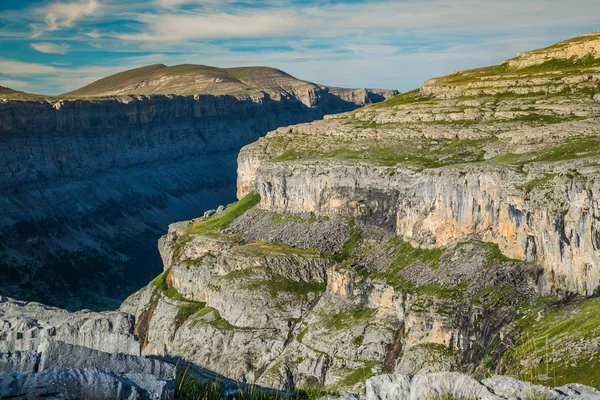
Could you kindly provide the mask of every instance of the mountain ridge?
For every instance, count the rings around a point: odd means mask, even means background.
[[[148,66],[124,71],[99,80],[81,88],[61,95],[68,97],[102,97],[136,95],[184,95],[207,94],[233,94],[237,95],[252,94],[263,91],[271,95],[279,96],[293,93],[303,88],[325,88],[325,86],[298,79],[281,70],[272,67],[258,66],[223,68],[194,64],[184,64],[172,66],[167,66],[163,64],[156,64]]]

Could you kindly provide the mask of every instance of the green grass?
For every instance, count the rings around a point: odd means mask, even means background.
[[[504,360],[508,367],[506,372],[522,379],[536,383],[553,386],[559,386],[569,383],[579,383],[600,388],[600,349],[596,346],[589,348],[582,345],[600,336],[600,298],[576,298],[565,304],[556,304],[545,309],[546,314],[538,321],[537,312],[531,312],[518,322],[520,326],[519,339],[516,345],[505,353]],[[525,367],[522,363],[526,359],[534,362]],[[579,353],[575,349],[579,346],[583,351]]]
[[[390,98],[382,102],[373,105],[367,106],[370,108],[377,109],[382,108],[393,107],[395,106],[409,104],[427,101],[432,99],[432,97],[423,95],[419,89],[415,89],[410,91],[402,93],[396,96]]]
[[[341,263],[354,257],[357,250],[361,241],[362,237],[361,229],[357,226],[354,218],[349,218],[348,223],[350,227],[350,233],[348,238],[344,244],[341,251],[333,255],[333,262]]]
[[[565,161],[590,157],[595,157],[600,156],[600,137],[581,137],[568,140],[561,144],[546,148],[522,154],[507,153],[490,160],[491,163],[498,162],[516,165],[524,165],[536,162],[554,162]]]
[[[238,248],[239,251],[248,252],[257,257],[265,257],[279,254],[284,255],[318,255],[321,251],[314,249],[310,249],[295,247],[279,243],[258,242],[244,245]]]
[[[171,269],[168,269],[163,272],[156,277],[156,278],[152,280],[152,284],[158,288],[162,290],[166,290],[167,288],[166,282],[166,278],[170,270]]]
[[[519,300],[518,294],[519,294],[518,290],[510,283],[503,282],[497,285],[486,287],[474,296],[472,300],[472,304],[482,305],[488,308],[492,308],[502,306],[516,305]]]
[[[487,266],[490,267],[497,263],[502,262],[518,262],[521,260],[512,259],[504,255],[499,248],[498,244],[489,242],[485,242],[483,245],[483,250],[485,254],[486,262]]]
[[[200,382],[191,377],[185,371],[177,375],[174,400],[230,400],[235,397],[238,400],[316,400],[328,395],[337,396],[337,392],[321,387],[308,387],[296,391],[290,395],[276,392],[271,390],[267,391],[261,390],[259,386],[248,385],[244,391],[240,386],[240,391],[233,396],[224,396],[221,394],[224,384],[217,382]]]
[[[522,190],[527,194],[531,193],[531,192],[550,187],[549,183],[550,184],[558,174],[553,173],[549,173],[541,177],[532,179],[521,185],[516,187],[521,190]]]
[[[207,324],[218,330],[223,331],[252,331],[256,328],[245,327],[241,327],[235,326],[221,316],[218,310],[212,307],[208,306],[197,311],[194,315],[194,323],[200,323]],[[205,322],[200,320],[201,318],[206,316],[211,313],[213,313],[214,320],[209,322]]]
[[[355,309],[341,311],[335,314],[326,314],[324,313],[320,314],[320,325],[330,331],[337,331],[345,329],[357,322],[366,319],[368,319],[377,313],[377,309],[362,309],[359,308]]]
[[[261,198],[259,194],[254,192],[249,194],[242,199],[225,209],[221,214],[217,214],[194,223],[189,227],[186,233],[189,234],[200,235],[219,234],[220,231],[225,228],[235,220],[249,210],[257,206],[260,202]]]
[[[319,221],[319,217],[313,214],[308,217],[301,215],[295,214],[291,214],[271,213],[271,222],[276,225],[282,224],[287,222],[306,223],[311,224]]]
[[[459,302],[463,300],[466,288],[466,284],[456,286],[448,285],[443,285],[435,283],[434,284],[430,284],[418,286],[413,289],[412,292],[421,295],[436,297],[436,298],[456,301]]]
[[[328,139],[318,142],[317,138],[313,138],[314,142],[307,141],[294,143],[295,147],[285,149],[271,160],[275,162],[284,162],[314,159],[328,159],[366,162],[381,166],[412,166],[421,170],[466,163],[484,161],[485,147],[489,145],[490,139],[482,140],[431,140],[427,139],[406,141],[407,140],[390,141],[382,140],[377,143],[356,141],[350,142]]]
[[[373,376],[377,373],[377,367],[383,364],[379,361],[368,361],[361,367],[354,370],[340,380],[337,386],[342,387],[353,387],[359,383],[364,382],[369,378]]]
[[[433,269],[439,269],[440,265],[440,259],[446,249],[442,248],[426,249],[412,247],[412,245],[397,238],[389,240],[386,248],[391,254],[393,261],[390,267],[390,272],[397,273],[409,266],[416,263],[424,263]]]
[[[296,281],[277,274],[270,274],[267,279],[252,282],[247,284],[246,287],[250,289],[259,289],[267,291],[271,298],[279,298],[282,292],[291,294],[297,298],[307,299],[309,294],[314,294],[326,292],[327,282],[312,282]]]

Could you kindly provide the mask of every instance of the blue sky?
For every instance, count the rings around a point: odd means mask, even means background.
[[[600,2],[595,0],[261,0],[0,0],[0,85],[36,93],[57,94],[75,89],[102,77],[127,69],[157,63],[171,64],[191,63],[219,66],[265,65],[279,68],[299,78],[332,86],[393,88],[407,90],[420,86],[424,80],[456,70],[498,63],[523,51],[545,46],[561,40],[599,29]]]

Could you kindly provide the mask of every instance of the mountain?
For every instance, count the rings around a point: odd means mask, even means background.
[[[327,90],[324,86],[318,85],[297,79],[280,70],[267,67],[256,67],[220,68],[202,65],[187,64],[168,67],[162,64],[156,64],[119,73],[100,80],[82,88],[66,94],[63,96],[88,97],[102,97],[126,95],[154,95],[158,94],[169,95],[219,94],[252,95],[263,92],[275,98],[287,95],[305,92]],[[370,96],[380,96],[379,101],[393,95],[395,91],[368,89],[368,95],[359,102],[369,103]],[[340,93],[355,92],[353,90],[335,88],[334,93],[338,98]]]
[[[279,389],[322,387],[336,391],[361,391],[368,376],[392,372],[399,376],[414,376],[418,372],[461,371],[480,379],[499,373],[555,387],[572,382],[600,387],[599,317],[600,269],[600,109],[600,33],[594,33],[520,55],[499,65],[457,72],[427,81],[424,86],[377,104],[317,121],[278,129],[242,149],[238,157],[237,203],[201,218],[172,225],[159,243],[165,271],[122,304],[121,311],[136,315],[136,329],[146,355],[179,358],[229,377]],[[383,377],[393,390],[408,390],[411,378]]]
[[[0,86],[0,94],[5,94],[14,93],[15,91],[11,89],[6,87]]]
[[[224,72],[233,86],[209,95],[199,82],[193,95],[177,94],[183,85],[192,88],[188,81],[206,82],[205,70],[212,71],[213,86],[221,84],[215,68],[192,66],[151,66],[107,78],[67,96],[49,97],[25,94],[7,96],[0,104],[0,155],[3,161],[0,167],[0,291],[15,298],[39,301],[71,309],[89,308],[100,309],[115,308],[129,294],[160,272],[162,266],[155,242],[166,231],[169,223],[201,215],[206,210],[235,200],[236,158],[240,148],[278,127],[320,119],[327,114],[349,111],[394,95],[397,91],[341,90],[299,81],[279,71],[262,68],[232,69]],[[142,95],[134,90],[170,78],[171,86],[165,84],[153,91],[166,93]]]

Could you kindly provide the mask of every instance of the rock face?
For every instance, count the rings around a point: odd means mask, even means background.
[[[479,382],[465,374],[444,372],[446,373],[423,374],[412,377],[407,375],[383,375],[367,379],[365,400],[392,400],[399,399],[416,400],[436,398],[450,398],[492,400],[508,399],[523,400],[534,398],[540,398],[557,400],[562,399],[574,399],[589,400],[600,399],[600,391],[593,388],[581,385],[568,385],[553,389],[520,381],[513,378],[502,376],[494,376]]]
[[[397,384],[404,390],[441,389],[430,373],[459,370],[479,377],[527,372],[535,383],[568,384],[575,376],[580,384],[600,385],[598,342],[600,327],[595,296],[600,290],[600,200],[598,183],[600,138],[597,133],[600,62],[593,51],[573,57],[568,58],[522,66],[503,65],[456,73],[428,81],[423,88],[350,113],[330,116],[321,121],[278,129],[241,150],[238,160],[238,202],[195,220],[172,225],[159,244],[166,271],[123,304],[120,310],[136,315],[136,331],[143,340],[143,354],[176,356],[229,377],[281,389],[316,386],[360,390],[368,377],[386,372],[410,376]],[[480,398],[508,398],[513,395],[500,389],[505,385],[461,378],[461,385]],[[581,48],[594,48],[595,34],[564,43],[591,42]],[[574,392],[547,389],[554,395],[571,396]],[[554,54],[554,47],[535,54]]]
[[[125,295],[140,287],[160,271],[160,263],[154,242],[172,222],[197,216],[206,210],[235,200],[236,157],[240,148],[277,127],[320,119],[326,114],[348,111],[368,103],[390,97],[395,91],[335,90],[345,93],[342,98],[325,87],[298,80],[277,70],[236,71],[235,86],[212,82],[210,88],[199,83],[213,80],[198,70],[172,67],[168,72],[171,84],[158,89],[143,77],[159,72],[154,68],[125,72],[126,77],[137,77],[158,90],[137,94],[122,75],[106,78],[119,84],[106,92],[86,90],[58,98],[7,94],[0,101],[1,156],[4,161],[0,167],[0,284],[3,294],[71,308],[85,307],[106,309],[119,303]],[[199,85],[182,92],[177,84],[193,78]],[[92,87],[107,88],[104,80]],[[120,96],[100,97],[108,94]]]
[[[288,213],[311,212],[321,215],[333,213],[347,215],[385,228],[404,240],[422,247],[442,247],[475,235],[485,241],[497,243],[504,254],[511,258],[536,262],[546,269],[547,284],[544,293],[569,292],[590,296],[598,293],[600,282],[599,188],[596,181],[598,153],[590,150],[599,140],[594,128],[597,124],[598,106],[594,98],[600,84],[599,63],[596,58],[597,33],[572,41],[590,52],[549,65],[540,61],[537,69],[512,67],[508,64],[458,73],[428,81],[422,89],[348,115],[335,116],[321,122],[280,129],[242,150],[239,157],[238,198],[254,191],[261,195],[260,209]],[[555,57],[554,48],[532,52],[542,57]]]
[[[168,235],[160,241],[166,271],[147,287],[130,297],[121,307],[122,311],[136,315],[136,331],[143,339],[143,355],[179,357],[231,378],[280,389],[317,385],[351,387],[361,383],[362,377],[389,370],[415,372],[421,369],[450,367],[458,363],[476,368],[497,331],[515,316],[514,306],[535,295],[541,270],[533,265],[507,260],[492,245],[476,242],[452,246],[442,251],[422,252],[380,230],[361,230],[346,218],[280,214],[248,209],[259,201],[258,196],[251,195],[221,212],[203,219],[171,225]],[[221,223],[233,220],[225,229],[218,233]]]
[[[31,399],[40,397],[67,398],[170,399],[174,394],[175,366],[158,360],[141,357],[140,340],[133,335],[133,317],[119,312],[96,313],[88,312],[73,313],[35,303],[21,302],[2,297],[0,303],[0,397],[5,398]]]

